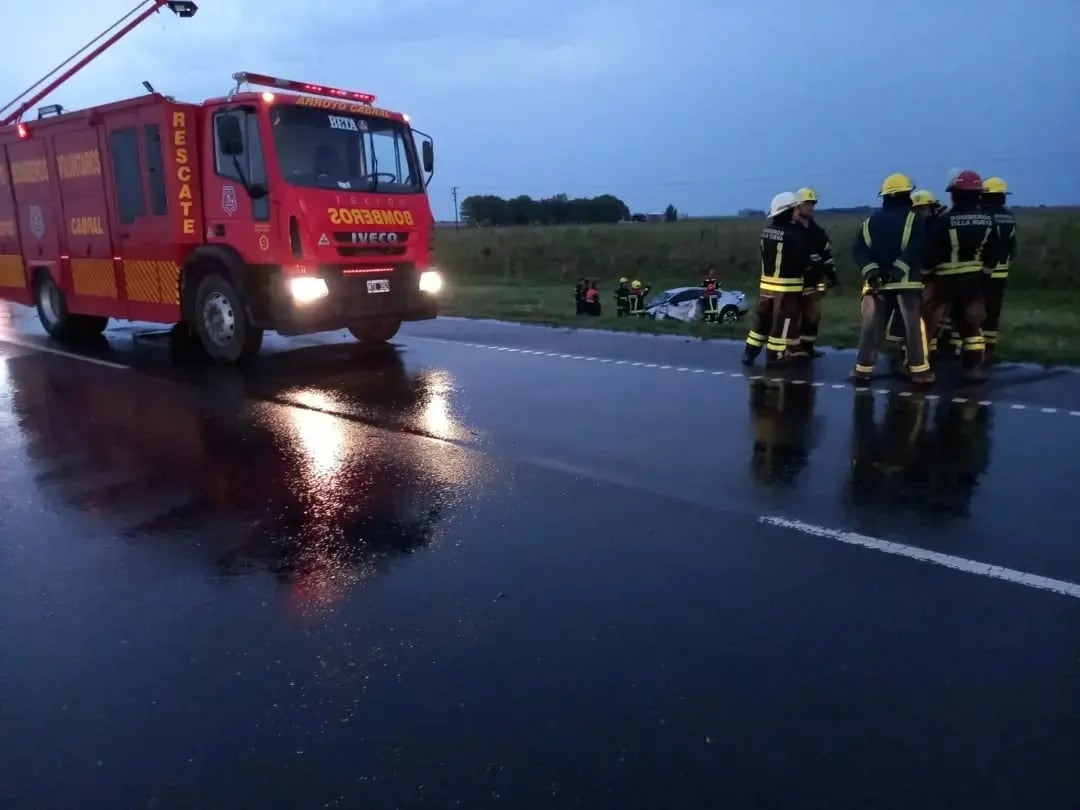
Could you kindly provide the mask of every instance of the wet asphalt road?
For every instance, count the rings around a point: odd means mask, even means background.
[[[864,393],[844,382],[852,355],[837,352],[782,380],[747,380],[737,346],[448,320],[407,326],[388,351],[363,349],[342,333],[268,342],[261,359],[243,372],[170,356],[167,341],[125,324],[79,354],[114,366],[51,354],[30,311],[15,308],[0,315],[0,345],[0,808],[140,807],[565,807],[662,808],[719,807],[1076,807],[1080,796],[1080,538],[1073,503],[1080,474],[1080,375],[1008,365],[977,390],[942,382],[928,398],[886,378]],[[942,555],[926,562],[908,558],[922,548]]]

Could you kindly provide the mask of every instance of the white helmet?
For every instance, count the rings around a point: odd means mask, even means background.
[[[772,199],[768,215],[771,218],[798,205],[798,197],[792,192],[786,191],[776,194]]]

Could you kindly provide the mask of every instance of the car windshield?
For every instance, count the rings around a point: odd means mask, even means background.
[[[414,151],[409,145],[407,129],[401,122],[374,116],[286,104],[271,108],[270,120],[279,166],[284,179],[293,185],[339,190],[355,190],[399,193],[422,192],[423,186]]]

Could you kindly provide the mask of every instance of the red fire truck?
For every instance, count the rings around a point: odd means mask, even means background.
[[[36,91],[47,76],[0,110],[0,298],[36,307],[45,330],[56,339],[100,334],[110,318],[181,324],[215,358],[235,362],[258,352],[265,329],[291,335],[346,328],[360,341],[383,342],[394,336],[403,322],[436,318],[442,277],[430,266],[434,223],[426,191],[434,169],[433,139],[411,128],[408,116],[374,106],[374,95],[250,73],[236,73],[231,94],[196,104],[175,101],[145,83],[147,95],[68,113],[58,105],[39,108],[37,120],[23,121],[26,111],[162,6],[182,17],[193,17],[198,6],[186,0],[145,0],[143,9],[57,79]]]

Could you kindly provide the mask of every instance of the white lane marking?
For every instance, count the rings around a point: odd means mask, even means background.
[[[97,358],[85,356],[51,347],[39,345],[35,343],[21,340],[6,334],[0,334],[0,341],[29,350],[52,354],[83,362],[121,370],[131,370],[130,366]]]
[[[1080,598],[1080,584],[1050,578],[1030,573],[933,551],[851,532],[840,531],[780,517],[761,516],[759,522],[804,533],[810,535],[830,539],[924,562],[931,563],[956,570],[1002,580],[1075,598]]]
[[[702,374],[708,373],[714,376],[728,376],[732,378],[745,378],[751,381],[762,381],[819,387],[829,386],[834,390],[853,390],[857,393],[894,394],[908,399],[914,395],[912,391],[858,386],[852,388],[851,384],[816,382],[763,375],[688,367],[677,367],[672,365],[578,355],[510,347],[505,347],[436,338],[417,336],[413,339],[447,345],[513,352],[551,358],[580,360],[636,367]],[[1072,416],[1080,416],[1080,410],[1076,410],[1021,404],[1000,403],[1000,407],[1020,411],[1024,410],[1049,414],[1066,413]],[[955,404],[976,404],[986,407],[994,405],[993,401],[957,396],[948,398]],[[933,402],[941,398],[940,394],[926,393],[921,395],[926,401]],[[75,359],[112,365],[108,362],[70,354]],[[58,350],[48,350],[33,345],[28,347],[63,354]],[[6,339],[0,333],[0,340]]]

